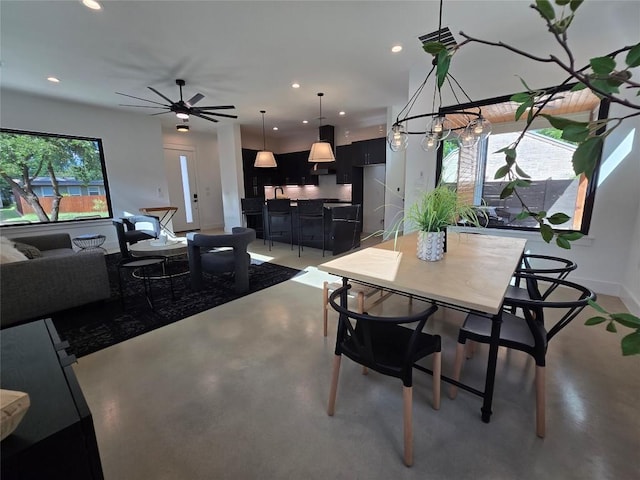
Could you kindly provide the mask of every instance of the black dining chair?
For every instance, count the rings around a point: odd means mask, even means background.
[[[591,299],[595,301],[597,295],[587,288],[567,280],[540,276],[526,273],[517,273],[516,277],[526,285],[529,299],[505,299],[505,307],[510,306],[515,307],[523,313],[522,317],[503,310],[499,345],[526,353],[534,358],[536,365],[535,379],[536,391],[536,432],[539,437],[544,437],[546,432],[545,409],[545,378],[546,356],[549,341],[581,312]],[[465,342],[470,340],[480,343],[490,343],[492,322],[489,318],[471,313],[466,318],[459,332],[453,376],[454,380],[459,381],[463,362]],[[550,288],[554,291],[561,287],[553,299],[548,296],[544,300],[540,285],[545,285],[546,291]],[[457,394],[457,386],[451,386],[450,397],[455,398]]]
[[[264,212],[265,199],[260,197],[255,197],[251,198],[241,198],[241,204],[242,212],[245,217],[246,225],[249,228],[253,228],[256,232],[257,236],[263,238],[263,244],[266,244],[266,238],[264,224],[264,219],[263,210]]]
[[[324,258],[325,248],[325,239],[326,237],[324,215],[324,201],[320,199],[318,200],[297,200],[298,232],[298,255],[300,258],[303,240],[306,238],[313,239],[321,236],[322,250],[322,255]]]
[[[291,250],[293,250],[293,218],[291,204],[289,199],[267,199],[267,222],[269,246],[269,252],[273,245],[273,237],[279,237],[284,238],[288,232],[290,238]],[[274,219],[278,220],[274,224]]]
[[[134,244],[140,241],[150,239],[157,239],[161,233],[161,227],[159,218],[151,215],[137,215],[113,219],[112,223],[116,229],[117,236],[120,250],[123,258],[129,258],[131,255],[128,246],[130,244]]]
[[[329,298],[330,305],[340,314],[336,340],[331,387],[327,412],[330,417],[334,415],[341,359],[343,354],[364,367],[363,373],[370,369],[382,374],[401,379],[403,384],[404,463],[408,466],[413,465],[412,396],[412,374],[414,364],[421,359],[433,354],[433,409],[439,409],[440,401],[441,341],[440,335],[432,335],[421,332],[429,318],[438,308],[434,304],[426,310],[413,315],[396,317],[382,317],[351,311],[337,303],[337,298],[342,304],[347,305],[348,291],[352,285],[347,285],[335,290]],[[413,329],[402,325],[417,323]]]
[[[522,255],[521,264],[516,270],[516,273],[525,273],[555,278],[563,280],[573,271],[577,269],[577,264],[570,260],[555,256],[526,253]],[[521,287],[519,277],[514,277],[515,284],[508,287],[505,297],[509,299],[522,299],[527,300],[531,298],[526,287]],[[541,299],[545,299],[556,289],[559,284],[550,284],[545,290],[541,292]]]

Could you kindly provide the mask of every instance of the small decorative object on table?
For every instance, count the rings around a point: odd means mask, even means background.
[[[0,390],[1,412],[0,435],[0,440],[4,440],[8,436],[15,430],[25,415],[30,405],[30,399],[28,393],[3,389]]]
[[[85,234],[76,237],[72,239],[73,242],[81,251],[95,249],[99,248],[103,250],[102,246],[106,239],[106,235],[92,234]]]
[[[434,261],[441,260],[444,256],[446,241],[446,227],[463,220],[468,224],[480,226],[476,209],[471,205],[461,200],[455,190],[445,185],[441,184],[430,191],[424,193],[421,197],[409,210],[406,219],[418,228],[417,255],[421,260]]]

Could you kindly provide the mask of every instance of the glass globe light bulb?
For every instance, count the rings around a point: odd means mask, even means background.
[[[474,135],[478,136],[480,140],[484,140],[490,136],[492,130],[492,126],[490,121],[483,117],[479,117],[478,119],[471,123],[475,126],[473,126]]]
[[[389,132],[387,138],[390,148],[394,152],[405,150],[408,144],[408,134],[405,132],[403,127],[399,125],[394,125]]]
[[[475,125],[469,124],[463,131],[460,135],[459,140],[461,146],[466,148],[475,146],[478,142],[480,138],[479,136],[475,134]]]
[[[425,151],[432,151],[436,150],[439,146],[439,142],[438,135],[433,132],[427,132],[423,138],[421,142],[421,148]]]
[[[447,138],[451,132],[449,124],[445,116],[437,116],[433,118],[433,119],[427,129],[427,131],[431,132],[437,135],[439,140],[443,140]]]

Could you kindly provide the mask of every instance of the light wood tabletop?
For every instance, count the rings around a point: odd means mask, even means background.
[[[514,271],[518,265],[526,243],[525,239],[501,237],[479,234],[449,232],[447,238],[447,252],[442,260],[434,262],[420,260],[416,254],[417,233],[408,234],[372,247],[366,248],[319,265],[319,269],[333,274],[443,303],[493,315],[498,313]]]

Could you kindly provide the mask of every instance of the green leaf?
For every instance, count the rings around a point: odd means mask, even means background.
[[[546,114],[541,114],[542,117],[546,118],[553,127],[562,130],[569,126],[581,126],[588,129],[588,122],[580,122],[562,117],[558,117]]]
[[[635,67],[640,66],[640,43],[632,47],[628,52],[625,59],[626,64],[631,68]]]
[[[551,224],[556,225],[562,224],[565,223],[570,220],[570,217],[563,213],[559,212],[552,215],[547,219]],[[566,240],[566,237],[562,237],[565,238]]]
[[[518,76],[518,77],[525,88],[528,92],[532,92],[532,90],[527,84],[523,78]]]
[[[526,178],[530,178],[530,175],[529,175],[525,172],[516,164],[515,167],[516,173],[521,177]]]
[[[574,92],[575,91],[579,91],[584,89],[588,87],[583,83],[581,82],[573,86],[570,91]]]
[[[619,85],[615,83],[611,83],[608,78],[604,79],[599,79],[591,79],[590,82],[593,87],[603,92],[608,94],[619,93]]]
[[[425,52],[430,54],[434,56],[438,55],[442,50],[447,51],[446,47],[443,43],[439,42],[428,42],[423,45],[423,49]]]
[[[627,335],[621,340],[621,344],[622,352],[623,356],[635,355],[640,354],[640,331],[636,331]]]
[[[601,155],[603,146],[603,139],[599,136],[588,138],[585,142],[580,144],[574,152],[572,160],[574,171],[577,175],[584,173],[587,179],[590,180],[596,165]]]
[[[551,28],[557,32],[559,34],[564,34],[571,24],[573,20],[574,16],[573,14],[570,15],[552,24]]]
[[[515,121],[519,120],[522,115],[527,111],[528,108],[530,112],[533,106],[533,100],[530,98],[529,100],[521,104],[517,109],[515,115]]]
[[[517,151],[515,149],[511,148],[506,148],[504,151],[505,155],[507,158],[515,161],[517,155]]]
[[[510,170],[510,166],[508,165],[503,165],[503,166],[499,168],[496,172],[494,179],[498,179],[503,178],[508,174]]]
[[[510,101],[517,103],[523,103],[529,100],[530,100],[531,96],[528,92],[520,92],[522,93],[517,93],[511,96]]]
[[[582,4],[584,0],[571,0],[570,3],[570,8],[574,13],[578,8],[581,4]]]
[[[555,3],[560,6],[564,6],[570,3],[570,0],[555,0]]]
[[[609,315],[607,311],[593,300],[589,299],[587,302],[592,308],[601,313],[607,315]]]
[[[529,211],[523,210],[516,216],[516,220],[522,220],[527,218],[532,215],[530,213]]]
[[[617,333],[617,329],[613,321],[609,321],[606,328],[607,331],[613,333]]]
[[[543,239],[546,243],[550,243],[554,235],[554,231],[553,230],[549,225],[545,224],[541,224],[540,227],[540,232]]]
[[[607,56],[603,57],[598,57],[590,59],[590,64],[593,71],[598,74],[607,75],[612,72],[615,68],[616,64],[615,60],[610,57]]]
[[[517,179],[515,181],[515,187],[523,187],[525,188],[530,186],[531,184],[531,180]]]
[[[588,319],[585,321],[585,325],[590,326],[591,326],[603,323],[607,321],[607,319],[603,317],[599,316],[595,316],[597,317],[592,317]]]
[[[561,248],[568,249],[566,250],[571,249],[571,245],[569,241],[568,241],[563,237],[558,236],[557,238],[556,236],[556,244]]]
[[[585,235],[580,232],[568,232],[564,233],[561,233],[560,236],[568,240],[569,241],[574,241],[579,239],[583,237]]]
[[[500,194],[500,198],[503,199],[504,199],[512,195],[514,190],[513,186],[508,185],[508,186],[505,187]]]
[[[625,327],[637,329],[640,328],[640,318],[636,317],[636,316],[629,313],[613,313],[609,316]]]
[[[549,0],[536,0],[536,5],[541,13],[542,17],[548,20],[551,20],[555,18],[555,13],[554,9]]]
[[[437,58],[437,63],[436,72],[438,89],[441,88],[448,74],[451,58],[451,56],[446,49],[438,53]]]
[[[566,140],[576,142],[582,142],[586,140],[589,134],[589,129],[585,127],[576,125],[567,125],[562,132],[561,137]]]

